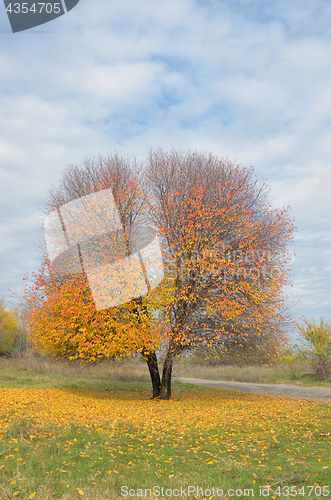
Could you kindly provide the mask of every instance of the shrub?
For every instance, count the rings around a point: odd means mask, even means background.
[[[5,309],[4,299],[0,299],[0,355],[7,355],[10,351],[13,346],[16,337],[20,332],[19,325],[14,312],[12,309]]]
[[[300,354],[298,350],[298,346],[294,345],[294,346],[287,348],[284,352],[281,358],[281,362],[285,364],[286,364],[287,367],[291,374],[292,379],[296,379],[297,378],[296,373],[297,367],[300,360],[301,359]]]
[[[309,321],[307,318],[303,317],[304,325],[297,323],[301,340],[302,348],[300,352],[309,362],[312,366],[318,379],[321,380],[325,380],[329,378],[331,371],[331,324],[322,317],[319,324],[315,324],[314,320]]]

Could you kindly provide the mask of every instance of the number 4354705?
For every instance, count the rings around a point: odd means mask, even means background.
[[[43,11],[49,14],[54,13],[56,14],[61,13],[61,3],[53,3],[55,4],[47,3],[34,3],[29,9],[28,3],[10,3],[6,9],[7,12],[12,13],[26,13],[30,12],[35,13],[42,13]]]

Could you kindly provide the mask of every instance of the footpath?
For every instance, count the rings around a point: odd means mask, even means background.
[[[324,402],[331,402],[331,387],[325,387],[315,386],[303,387],[291,384],[269,384],[249,383],[229,381],[224,381],[210,380],[190,378],[174,377],[173,380],[178,382],[217,388],[234,391],[269,395],[305,399]]]

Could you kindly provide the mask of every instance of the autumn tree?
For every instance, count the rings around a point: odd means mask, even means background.
[[[72,200],[103,189],[111,188],[119,211],[129,254],[130,250],[130,236],[136,224],[147,224],[155,229],[161,238],[163,249],[164,278],[158,286],[147,293],[114,309],[96,312],[83,269],[79,272],[54,277],[53,270],[48,266],[47,280],[41,280],[46,268],[34,283],[43,294],[38,315],[34,306],[36,292],[30,293],[30,330],[38,341],[52,349],[66,338],[61,356],[69,352],[72,357],[101,359],[110,353],[132,351],[141,352],[147,361],[153,384],[153,396],[168,400],[171,395],[171,378],[174,359],[184,352],[207,347],[225,348],[237,345],[269,345],[272,355],[285,340],[284,333],[288,321],[282,289],[287,282],[287,263],[286,248],[294,229],[288,209],[274,209],[269,201],[266,186],[257,179],[252,168],[246,168],[208,154],[172,152],[166,153],[159,149],[151,152],[144,165],[139,167],[116,155],[96,161],[85,161],[83,168],[71,166],[63,175],[59,188],[53,188],[48,195],[48,210],[55,210]],[[166,354],[161,378],[156,356],[157,348]],[[54,326],[52,332],[43,329],[50,317]],[[36,319],[40,317],[44,318],[41,325]]]

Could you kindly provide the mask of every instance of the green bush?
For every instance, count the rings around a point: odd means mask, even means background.
[[[298,323],[297,326],[299,331],[302,348],[300,351],[301,355],[309,361],[315,372],[316,376],[319,380],[326,380],[329,378],[331,371],[331,324],[322,317],[319,324],[315,324],[313,319],[310,321],[303,317],[304,326]]]
[[[27,350],[28,345],[27,342],[27,336],[26,332],[22,329],[20,328],[15,338],[11,348],[8,354],[12,357],[16,357],[14,358],[21,357]]]
[[[9,354],[14,344],[15,339],[18,335],[20,330],[19,325],[14,312],[12,309],[5,309],[4,299],[0,299],[0,355],[5,355]]]
[[[301,360],[301,357],[298,348],[299,347],[295,345],[293,346],[288,348],[284,351],[280,361],[286,365],[288,370],[290,371],[292,379],[296,379],[297,378],[297,374],[296,373],[298,365]]]

